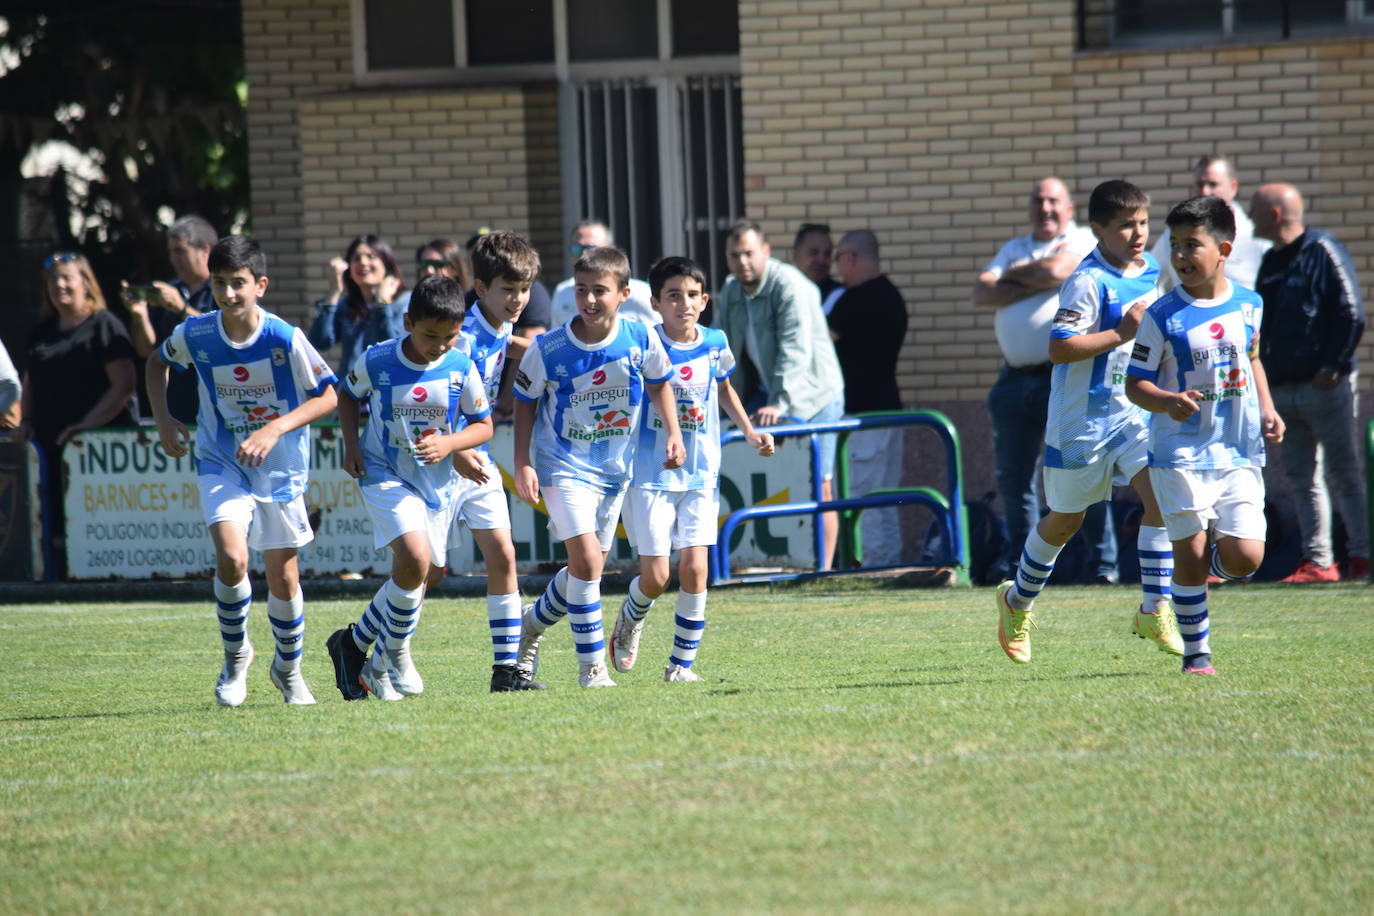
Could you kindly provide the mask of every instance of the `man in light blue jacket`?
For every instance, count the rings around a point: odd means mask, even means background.
[[[732,273],[718,296],[716,325],[724,331],[741,367],[730,378],[757,427],[765,427],[792,419],[805,422],[827,422],[842,419],[844,404],[843,379],[816,285],[795,267],[770,257],[771,251],[758,224],[747,220],[733,224],[726,240],[726,259]],[[822,437],[822,499],[830,499],[836,444],[833,434]],[[820,568],[830,568],[838,529],[836,513],[824,513],[825,553]]]

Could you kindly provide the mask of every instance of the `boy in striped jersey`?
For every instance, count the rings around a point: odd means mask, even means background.
[[[195,371],[199,393],[196,440],[196,469],[201,501],[216,553],[215,594],[225,658],[213,695],[219,704],[236,708],[247,699],[247,670],[255,655],[246,630],[252,593],[247,571],[250,547],[264,551],[268,591],[268,614],[277,646],[269,677],[288,705],[310,705],[316,702],[299,671],[305,625],[296,550],[313,539],[303,495],[309,471],[308,425],[335,409],[334,374],[300,331],[258,305],[268,286],[265,257],[257,241],[245,236],[227,236],[215,244],[209,255],[210,285],[219,310],[186,319],[148,358],[146,380],[163,450],[174,458],[187,454],[188,430],[169,413],[166,396],[169,366]]]
[[[1264,484],[1265,440],[1281,441],[1285,430],[1271,398],[1266,374],[1258,356],[1263,301],[1257,293],[1231,282],[1224,272],[1236,233],[1234,213],[1220,198],[1199,196],[1179,204],[1168,215],[1171,261],[1181,284],[1150,307],[1141,324],[1128,368],[1126,391],[1131,400],[1151,413],[1149,472],[1172,544],[1176,566],[1173,592],[1184,648],[1182,672],[1212,676],[1207,603],[1208,572],[1224,579],[1242,579],[1254,573],[1263,559],[1266,533]],[[1209,527],[1216,540],[1209,550]]]
[[[412,292],[404,319],[406,336],[371,346],[359,358],[345,380],[339,406],[340,427],[345,446],[344,469],[357,480],[373,527],[375,547],[391,546],[392,573],[356,623],[333,633],[326,644],[336,672],[336,685],[346,701],[364,699],[369,692],[380,699],[397,700],[423,692],[423,682],[411,659],[410,640],[420,617],[426,582],[434,566],[443,566],[454,509],[456,473],[450,457],[454,452],[479,446],[491,438],[490,410],[483,384],[471,359],[457,348],[465,307],[462,291],[453,279],[437,274],[423,279]],[[362,400],[369,400],[368,422],[360,438],[359,423]],[[372,663],[366,656],[376,642]]]
[[[1132,484],[1144,503],[1138,543],[1143,601],[1132,620],[1132,633],[1153,640],[1161,650],[1180,656],[1183,650],[1170,605],[1172,559],[1169,540],[1146,473],[1148,427],[1145,413],[1125,398],[1124,386],[1128,349],[1148,305],[1155,300],[1159,267],[1145,248],[1149,233],[1149,196],[1128,181],[1114,180],[1097,185],[1089,201],[1089,223],[1099,243],[1061,287],[1059,311],[1054,318],[1048,352],[1053,368],[1046,434],[1044,482],[1049,511],[1027,538],[1013,581],[1002,584],[997,593],[999,643],[1012,662],[1029,663],[1031,655],[1029,633],[1033,602],[1043,589],[1063,546],[1081,526],[1086,507],[1110,498],[1114,485]]]
[[[457,507],[452,529],[466,523],[481,553],[487,574],[487,610],[494,657],[490,686],[491,693],[542,688],[546,685],[535,682],[516,665],[522,612],[508,504],[499,469],[484,446],[455,453],[452,460],[461,477],[455,486]],[[513,323],[518,320],[529,300],[531,288],[539,272],[540,257],[521,235],[507,230],[499,230],[480,237],[472,253],[475,289],[479,298],[468,311],[462,325],[463,343],[483,382],[489,404],[496,405],[508,359],[519,361],[529,342],[513,334]]]
[[[584,252],[574,266],[576,315],[562,326],[540,335],[522,358],[517,375],[514,455],[517,495],[535,505],[542,494],[554,535],[565,543],[569,563],[549,583],[543,595],[524,612],[517,663],[532,677],[537,665],[538,644],[548,626],[569,615],[579,667],[579,683],[585,687],[615,687],[606,670],[600,589],[605,554],[611,546],[635,451],[635,438],[645,396],[654,403],[668,428],[662,461],[667,469],[682,465],[684,450],[671,391],[665,384],[673,371],[658,335],[642,322],[619,319],[619,308],[629,295],[629,262],[621,250],[607,246]]]
[[[626,527],[640,557],[641,573],[630,583],[629,594],[621,606],[609,645],[612,661],[618,672],[633,668],[645,616],[668,584],[671,550],[679,550],[679,593],[676,600],[674,641],[664,676],[666,682],[689,682],[702,680],[692,669],[705,623],[708,548],[717,540],[719,496],[718,486],[721,457],[720,414],[722,406],[761,456],[774,454],[772,435],[756,431],[728,379],[736,363],[723,331],[698,326],[698,319],[708,300],[703,271],[688,258],[670,257],[658,261],[650,270],[651,303],[663,320],[655,329],[674,369],[669,382],[687,457],[681,467],[667,470],[656,458],[665,451],[668,429],[660,415],[647,408],[639,432],[631,485],[626,500]]]

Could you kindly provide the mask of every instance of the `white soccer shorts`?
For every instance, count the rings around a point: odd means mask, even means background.
[[[1265,488],[1261,469],[1256,467],[1238,467],[1198,470],[1151,467],[1149,471],[1151,482],[1170,541],[1184,540],[1211,526],[1216,535],[1264,542],[1267,532],[1267,523],[1264,514]]]
[[[511,529],[511,523],[507,497],[498,468],[495,463],[488,460],[487,468],[489,473],[487,480],[480,484],[461,476],[453,486],[453,501],[454,505],[453,528],[464,523],[469,530]]]
[[[631,487],[626,498],[625,525],[631,542],[640,556],[669,556],[672,550],[696,546],[710,546],[716,544],[718,531],[718,490],[668,491]]]
[[[360,486],[365,505],[372,522],[375,548],[389,546],[397,538],[412,531],[424,531],[429,540],[431,565],[443,567],[446,563],[448,534],[454,515],[453,502],[432,511],[420,496],[397,480],[384,480]]]
[[[1146,465],[1148,454],[1148,429],[1142,426],[1136,435],[1109,451],[1087,467],[1068,469],[1044,467],[1044,486],[1047,505],[1058,513],[1071,514],[1084,511],[1090,506],[1111,498],[1114,486],[1129,485],[1131,481]]]
[[[198,485],[207,525],[225,522],[237,523],[246,533],[248,545],[255,550],[298,548],[312,542],[314,535],[309,520],[304,495],[287,502],[262,501],[230,479],[216,476],[198,477]]]
[[[593,488],[559,483],[548,486],[541,486],[540,491],[549,515],[549,527],[555,537],[562,542],[583,534],[596,533],[603,552],[609,551],[613,543],[625,492],[623,488],[612,494],[604,494]]]

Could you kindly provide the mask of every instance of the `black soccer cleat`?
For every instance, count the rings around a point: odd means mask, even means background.
[[[365,653],[358,649],[352,636],[352,623],[350,625],[331,634],[325,643],[336,673],[336,686],[346,701],[366,699],[367,691],[361,680],[362,669],[366,659]]]
[[[494,693],[503,692],[511,692],[523,690],[538,690],[547,689],[547,685],[533,680],[524,670],[514,665],[493,665],[490,686],[490,692]]]

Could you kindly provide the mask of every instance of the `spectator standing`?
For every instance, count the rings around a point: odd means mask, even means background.
[[[881,270],[878,240],[869,229],[846,232],[833,256],[843,281],[843,288],[827,318],[844,381],[845,414],[902,409],[896,375],[898,358],[906,337],[908,318],[903,295]],[[874,489],[899,486],[902,472],[904,428],[894,427],[859,431],[848,438],[850,496],[860,496]],[[864,566],[895,566],[902,561],[902,534],[897,509],[867,510],[860,516]]]
[[[1035,185],[1027,203],[1031,232],[1008,241],[979,275],[972,290],[973,305],[997,308],[994,330],[1005,361],[988,396],[988,409],[992,422],[995,475],[1008,530],[1008,545],[994,570],[993,579],[1010,575],[1021,545],[1040,519],[1041,509],[1036,483],[1036,468],[1044,441],[1053,369],[1048,356],[1050,329],[1059,304],[1059,287],[1097,243],[1091,230],[1074,222],[1075,206],[1063,181],[1048,176]],[[1112,582],[1116,579],[1117,545],[1106,502],[1088,507],[1081,534],[1093,548],[1096,578]]]
[[[1233,163],[1225,157],[1217,155],[1207,155],[1200,158],[1194,167],[1192,192],[1194,196],[1217,196],[1231,207],[1236,223],[1236,234],[1231,255],[1225,262],[1225,274],[1228,279],[1249,289],[1254,289],[1261,259],[1271,244],[1268,240],[1256,238],[1252,221],[1235,203],[1239,188]],[[1178,277],[1171,264],[1170,231],[1166,226],[1151,254],[1161,266],[1160,293],[1168,291],[1178,284]]]
[[[843,291],[844,284],[834,279],[831,274],[834,257],[834,249],[829,225],[820,223],[803,223],[796,234],[791,254],[791,262],[819,287],[823,311],[829,315],[839,294]]]
[[[189,215],[177,219],[167,230],[167,249],[174,276],[169,282],[154,282],[146,287],[122,283],[121,297],[128,314],[128,329],[135,353],[138,357],[140,415],[151,418],[151,409],[141,377],[144,359],[169,336],[176,327],[187,318],[207,313],[217,307],[210,287],[209,252],[219,237],[211,224],[199,216]],[[167,399],[172,416],[182,423],[195,423],[199,404],[195,380],[190,374],[176,373],[169,383]]]
[[[593,248],[615,246],[613,235],[606,223],[593,219],[586,219],[575,225],[571,234],[569,251],[574,261]],[[661,321],[661,317],[651,304],[652,295],[648,284],[641,279],[631,278],[629,282],[630,296],[622,305],[619,312],[620,317],[638,320],[652,327]],[[574,292],[575,278],[569,277],[557,285],[553,291],[549,327],[554,328],[564,325],[577,314]]]
[[[463,255],[463,251],[453,240],[445,238],[436,238],[416,249],[416,276],[417,282],[428,276],[439,274],[455,280],[464,292],[471,290],[473,285],[470,272]]]
[[[1260,341],[1262,361],[1267,370],[1274,403],[1287,428],[1280,452],[1285,474],[1295,494],[1304,556],[1297,570],[1283,581],[1294,583],[1337,581],[1342,577],[1333,552],[1330,514],[1333,502],[1347,530],[1348,579],[1369,578],[1369,540],[1357,429],[1357,369],[1354,353],[1364,330],[1365,315],[1359,286],[1348,251],[1328,232],[1304,225],[1304,200],[1291,184],[1271,183],[1256,189],[1249,211],[1257,235],[1274,243],[1261,262],[1256,287],[1264,302]]]
[[[391,246],[376,235],[364,234],[355,238],[349,245],[344,258],[331,261],[329,272],[333,285],[330,294],[316,302],[316,315],[308,334],[308,341],[321,353],[337,345],[341,350],[338,365],[340,378],[349,371],[366,348],[376,343],[402,336],[406,333],[403,324],[408,297],[405,284]]]
[[[61,447],[80,431],[113,425],[132,425],[135,385],[134,349],[125,326],[108,310],[88,260],[77,252],[58,252],[44,260],[43,300],[38,323],[31,336],[23,382],[21,433],[39,446],[50,495],[47,505],[58,576],[65,574],[65,542]]]
[[[832,422],[842,418],[844,410],[844,382],[826,320],[820,306],[819,289],[798,268],[771,257],[771,250],[758,223],[746,220],[733,224],[726,238],[726,257],[731,273],[720,293],[716,322],[728,338],[732,351],[745,357],[730,378],[756,426],[769,427],[792,418],[804,422]],[[836,436],[821,435],[821,499],[832,500]],[[838,527],[837,513],[823,512],[824,548],[818,568],[831,568]]]

